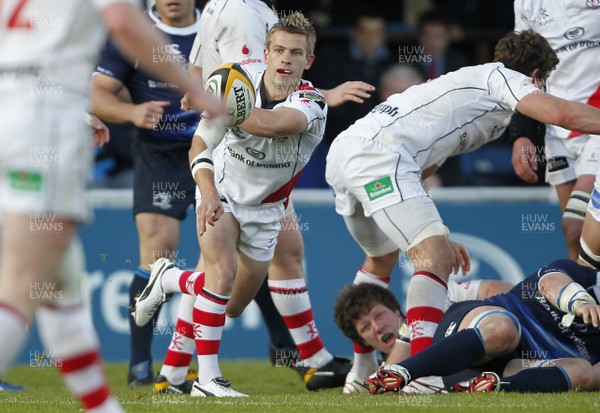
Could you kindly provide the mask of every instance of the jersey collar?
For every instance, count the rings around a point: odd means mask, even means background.
[[[267,94],[264,82],[264,77],[266,73],[265,71],[261,77],[259,88],[260,95],[261,101],[261,108],[266,109],[272,109],[278,104],[283,102],[287,99],[285,98],[280,100],[268,101],[267,100]]]
[[[176,35],[183,36],[195,34],[199,31],[200,27],[200,11],[197,9],[195,9],[195,20],[193,24],[189,26],[180,28],[173,27],[166,24],[161,21],[155,6],[154,5],[148,14],[154,23],[157,28],[166,33],[170,35]]]

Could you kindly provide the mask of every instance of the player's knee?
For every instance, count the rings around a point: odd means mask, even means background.
[[[411,260],[415,267],[415,271],[427,271],[435,274],[444,281],[447,281],[449,275],[452,271],[455,259],[454,253],[446,236],[433,236],[425,239],[409,251],[407,255]]]
[[[520,337],[520,325],[516,317],[511,313],[505,310],[491,310],[482,313],[471,322],[470,327],[478,329],[483,339],[486,350],[486,354],[492,356],[505,354],[515,349],[519,343]]]
[[[566,218],[563,215],[562,223],[562,227],[566,242],[571,245],[577,245],[580,239],[583,222],[582,220],[578,220],[574,219]]]
[[[566,366],[561,366],[569,377],[572,389],[578,388],[586,391],[599,390],[596,378],[594,376],[593,366],[587,360],[583,359],[574,358],[569,360],[569,362]]]

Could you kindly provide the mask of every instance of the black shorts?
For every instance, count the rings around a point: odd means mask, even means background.
[[[494,304],[479,300],[468,300],[465,301],[453,303],[448,309],[443,316],[434,335],[433,341],[434,343],[444,339],[446,336],[457,332],[460,325],[466,314],[477,307],[486,306],[494,306]],[[443,378],[444,382],[448,387],[457,382],[469,379],[484,371],[492,371],[502,376],[507,363],[511,360],[519,357],[516,350],[508,354],[494,359],[483,365],[477,365],[452,375]],[[453,322],[455,327],[450,328]]]
[[[134,216],[139,213],[146,212],[158,213],[183,221],[186,217],[189,206],[195,204],[195,189],[196,185],[191,175],[189,167],[188,154],[191,142],[175,142],[161,141],[146,137],[140,136],[132,143],[132,151],[134,163],[134,199],[133,210]]]

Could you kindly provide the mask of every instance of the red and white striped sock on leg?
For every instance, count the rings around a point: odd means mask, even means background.
[[[411,355],[415,354],[431,345],[434,333],[442,317],[447,305],[447,284],[434,274],[424,271],[420,271],[414,273],[410,281],[407,296],[407,323],[409,326],[411,341]]]
[[[26,317],[17,310],[9,306],[0,303],[0,326],[3,326],[0,330],[0,377],[4,376],[8,368],[20,352],[27,336],[28,328],[28,323]]]
[[[166,293],[182,292],[194,296],[198,295],[204,286],[205,280],[205,272],[195,272],[182,270],[176,267],[172,267],[166,270],[165,270],[161,278],[161,285]]]
[[[204,287],[194,302],[193,317],[194,336],[198,357],[198,381],[200,385],[206,384],[216,377],[222,376],[218,362],[218,354],[225,322],[225,312],[229,296],[224,296],[212,293]]]
[[[289,280],[268,280],[269,289],[275,305],[285,322],[300,353],[300,358],[313,368],[320,368],[332,360],[333,356],[325,347],[320,337],[316,327],[306,284],[304,278]]]
[[[37,323],[41,339],[47,351],[55,360],[67,387],[81,402],[86,411],[96,413],[123,412],[122,408],[116,399],[111,395],[104,373],[97,337],[93,326],[90,312],[88,307],[84,304],[70,307],[38,307],[36,314]]]
[[[192,316],[195,300],[194,296],[183,294],[180,301],[178,313],[178,318],[172,338],[167,351],[163,365],[160,370],[160,374],[166,377],[169,383],[176,385],[182,384],[186,378],[189,366],[191,362],[195,348],[193,325]]]

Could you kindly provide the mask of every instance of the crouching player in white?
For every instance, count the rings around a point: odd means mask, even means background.
[[[372,393],[396,392],[401,391],[416,379],[430,375],[447,376],[471,367],[483,373],[469,381],[450,385],[453,390],[461,392],[483,392],[503,390],[509,392],[556,392],[579,388],[583,390],[598,390],[600,386],[600,308],[598,295],[599,277],[596,271],[563,258],[542,267],[519,283],[507,293],[480,300],[457,302],[451,305],[443,317],[432,346],[398,363],[389,363],[381,367],[366,381]],[[393,327],[403,320],[394,297],[386,290],[374,285],[349,286],[337,300],[355,298],[354,306],[341,306],[348,331],[379,347],[386,346],[383,339],[387,335],[398,337]]]
[[[600,111],[592,106],[560,99],[544,93],[536,85],[541,85],[558,62],[556,54],[543,37],[531,31],[509,34],[499,41],[495,51],[495,62],[461,69],[394,95],[338,136],[332,145],[327,158],[327,180],[334,190],[337,212],[343,216],[352,235],[371,259],[384,262],[399,248],[416,259],[415,272],[409,284],[407,303],[407,319],[411,332],[411,350],[414,354],[430,345],[435,330],[443,314],[443,307],[446,297],[446,282],[457,257],[438,212],[421,181],[438,168],[448,157],[473,150],[501,135],[515,109],[535,119],[588,133],[600,132]],[[372,228],[369,239],[364,239],[361,228]]]
[[[315,39],[314,27],[299,12],[278,22],[267,35],[265,55],[267,70],[254,76],[257,99],[256,106],[249,118],[237,128],[226,131],[209,121],[201,121],[190,151],[192,173],[199,189],[200,197],[197,210],[197,226],[206,273],[183,272],[162,258],[155,263],[149,283],[137,302],[134,316],[139,325],[147,322],[166,294],[179,291],[196,296],[193,319],[200,374],[192,389],[192,396],[240,397],[245,395],[232,389],[228,381],[222,377],[218,363],[218,352],[226,315],[233,317],[239,316],[254,296],[264,279],[277,242],[286,203],[296,180],[323,136],[327,108],[324,98],[310,84],[301,79],[302,73],[312,64]],[[277,280],[275,286],[284,293],[294,295],[295,300],[286,300],[284,315],[294,321],[293,336],[298,339],[300,349],[313,352],[307,361],[314,364],[329,362],[333,357],[324,347],[316,329],[304,279]],[[212,151],[223,140],[222,146],[212,161]]]

